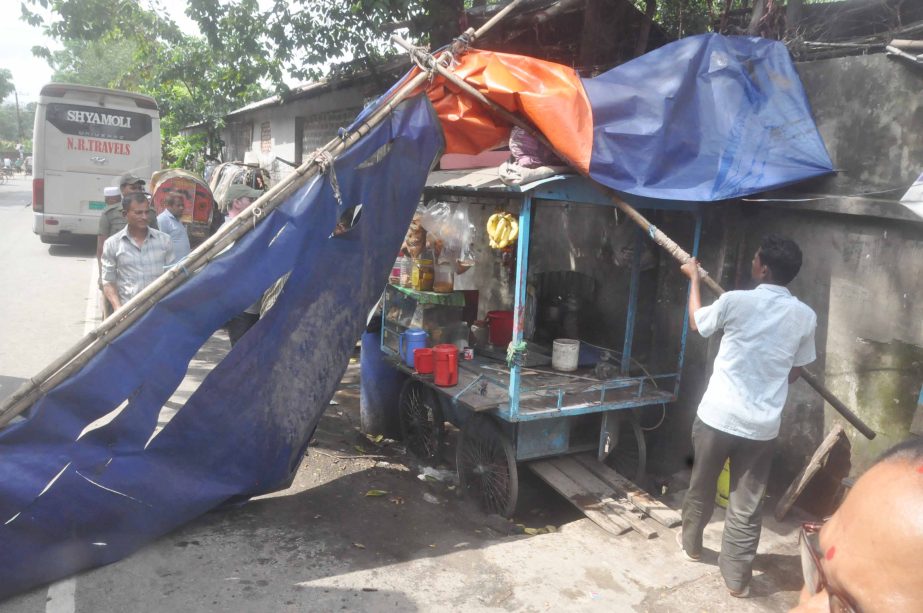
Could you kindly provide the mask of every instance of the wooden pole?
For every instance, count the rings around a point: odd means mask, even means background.
[[[180,267],[172,268],[123,305],[97,327],[36,375],[28,380],[15,392],[0,403],[0,427],[27,409],[41,396],[78,371],[115,338],[137,320],[162,298],[186,281],[189,276],[200,269],[251,230],[288,197],[318,173],[320,155],[315,155],[282,181],[270,189],[215,234],[192,251]],[[319,152],[335,157],[345,151],[391,114],[396,107],[426,82],[430,75],[422,71],[411,78],[373,112],[366,121],[344,137],[331,140]],[[476,40],[524,0],[514,0],[477,31],[470,30],[466,33],[468,40]],[[449,56],[443,53],[436,61]]]
[[[438,73],[506,121],[523,129],[533,136],[562,159],[567,159],[548,140],[544,135],[528,122],[487,98],[473,86],[437,62],[432,64]],[[606,188],[606,193],[617,207],[641,228],[654,242],[682,264],[690,260],[692,256],[648,220],[636,209],[626,202],[613,190]],[[868,439],[875,439],[876,433],[842,402],[807,369],[802,368],[802,378],[853,426]],[[702,283],[719,296],[726,291],[699,265],[698,269]],[[428,55],[397,36],[392,36],[392,40],[412,53],[421,61],[427,61],[424,56]]]

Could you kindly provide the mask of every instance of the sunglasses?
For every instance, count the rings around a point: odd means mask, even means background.
[[[844,596],[836,593],[830,586],[823,571],[821,564],[823,553],[820,547],[819,536],[823,523],[804,523],[801,528],[799,539],[800,555],[805,586],[812,597],[822,591],[827,594],[830,613],[858,613],[858,609]]]

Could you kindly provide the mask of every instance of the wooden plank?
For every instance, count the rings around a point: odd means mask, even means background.
[[[682,520],[680,513],[652,497],[631,481],[605,464],[598,461],[594,454],[580,454],[573,456],[578,462],[628,500],[634,506],[662,525],[671,528],[681,524]]]
[[[827,456],[844,432],[842,425],[837,424],[824,439],[809,461],[786,491],[776,507],[775,512],[776,519],[780,521],[784,518],[802,492],[811,480],[821,469]]]
[[[631,526],[620,517],[604,511],[601,503],[596,497],[588,495],[575,483],[548,460],[544,460],[527,464],[534,472],[573,504],[592,521],[608,532],[618,535],[631,530]]]
[[[564,456],[551,461],[557,468],[572,480],[587,491],[598,495],[603,506],[607,511],[619,516],[637,532],[648,539],[656,537],[658,532],[645,523],[642,518],[632,514],[633,507],[625,497],[615,494],[612,487],[608,485],[571,457]],[[623,500],[616,500],[618,496]]]

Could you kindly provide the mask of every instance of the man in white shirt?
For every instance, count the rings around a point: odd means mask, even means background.
[[[185,209],[184,199],[178,195],[169,195],[164,202],[165,209],[157,217],[158,228],[169,235],[173,244],[173,254],[174,260],[168,264],[173,265],[188,255],[191,249],[187,230],[181,219]]]
[[[791,239],[777,235],[765,236],[752,261],[751,276],[758,286],[752,290],[726,292],[711,306],[702,307],[697,262],[693,259],[680,268],[691,281],[689,305],[690,327],[707,338],[720,329],[724,331],[710,380],[699,406],[692,430],[694,457],[690,486],[683,503],[683,526],[679,538],[685,558],[695,561],[701,558],[702,534],[713,512],[718,478],[726,459],[730,459],[730,493],[719,563],[721,573],[732,596],[748,597],[752,569],[761,531],[762,503],[789,384],[799,378],[801,367],[815,360],[814,335],[817,317],[809,307],[793,297],[785,286],[797,275],[802,263],[801,250]]]
[[[127,222],[125,227],[105,241],[102,257],[103,292],[114,312],[158,278],[173,259],[172,242],[169,236],[148,226],[149,203],[146,195],[140,192],[134,192],[124,197],[122,203],[124,215]]]

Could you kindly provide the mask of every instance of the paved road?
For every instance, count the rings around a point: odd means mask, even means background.
[[[10,183],[0,185],[0,314],[0,398],[11,393],[22,379],[34,375],[81,337],[96,306],[96,292],[90,292],[90,284],[94,282],[95,246],[89,244],[70,246],[51,246],[43,244],[31,230],[31,177],[19,175]]]

